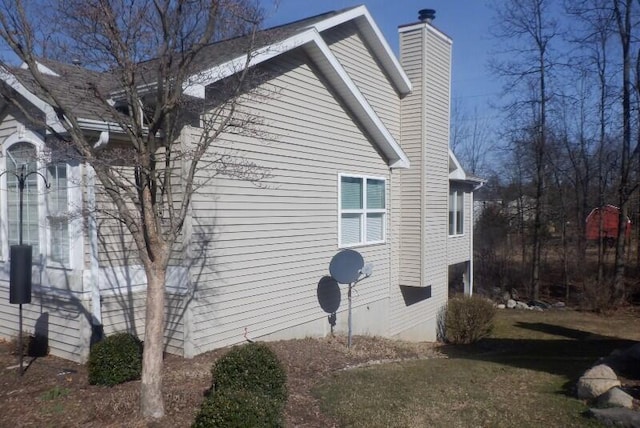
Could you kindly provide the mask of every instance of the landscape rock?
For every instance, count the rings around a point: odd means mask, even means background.
[[[547,303],[539,300],[530,300],[532,301],[528,302],[528,305],[535,308],[548,309],[552,306]]]
[[[516,309],[531,309],[531,308],[527,303],[519,301],[517,301],[516,304]]]
[[[608,366],[604,364],[599,364],[586,371],[577,384],[577,392],[578,398],[591,400],[596,398],[612,388],[621,386],[621,382],[619,381],[615,372]]]
[[[609,426],[612,426],[630,428],[640,428],[640,412],[635,411],[625,408],[618,408],[596,409],[591,408],[589,411],[589,415]]]
[[[563,302],[560,301],[555,303],[552,306],[555,308],[565,308],[566,306],[567,305]]]
[[[506,307],[510,309],[514,309],[516,306],[516,301],[512,299],[508,299],[510,300],[507,300]]]
[[[621,389],[617,387],[614,387],[598,397],[596,403],[597,407],[602,408],[620,407],[629,409],[633,408],[633,397],[625,392]]]
[[[512,299],[517,301],[519,297],[518,291],[514,288],[512,288],[510,292],[511,296],[511,300]]]
[[[499,309],[505,309],[506,307],[506,305],[504,304],[498,304],[497,307]]]

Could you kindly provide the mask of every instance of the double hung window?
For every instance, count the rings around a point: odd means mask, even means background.
[[[339,241],[341,247],[345,247],[384,242],[386,233],[386,181],[380,178],[340,175],[339,202],[340,206],[339,227]]]
[[[49,229],[49,260],[65,265],[69,263],[68,202],[67,165],[64,163],[54,163],[47,166],[47,178],[50,188],[48,189],[46,201],[47,207],[47,218]]]
[[[464,193],[460,190],[451,189],[449,195],[449,235],[462,235],[464,230],[464,198],[463,200]]]

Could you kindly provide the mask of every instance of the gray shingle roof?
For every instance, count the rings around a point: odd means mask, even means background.
[[[43,74],[42,77],[54,96],[67,108],[74,112],[79,118],[108,121],[112,113],[104,103],[97,101],[96,97],[101,96],[107,99],[111,94],[120,90],[117,78],[118,70],[99,72],[77,65],[68,64],[48,59],[42,58],[38,61],[58,75]],[[190,72],[194,74],[227,62],[247,53],[250,47],[251,40],[249,36],[243,36],[210,44],[203,48],[196,58],[194,58]],[[262,48],[286,39],[321,21],[351,9],[351,8],[338,11],[332,11],[258,32],[253,42],[253,50]],[[137,76],[139,85],[154,84],[156,76],[155,67],[159,64],[159,60],[154,59],[137,64]],[[31,92],[46,101],[44,94],[29,71],[21,68],[12,68],[11,71],[22,84]]]

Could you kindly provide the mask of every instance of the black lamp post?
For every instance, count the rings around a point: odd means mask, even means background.
[[[23,303],[30,303],[31,299],[31,266],[32,250],[30,245],[23,245],[23,194],[27,178],[32,175],[39,175],[44,181],[47,190],[50,186],[44,175],[37,171],[26,172],[25,164],[23,164],[19,173],[12,171],[6,171],[0,172],[0,177],[4,174],[9,173],[14,175],[18,179],[19,201],[19,245],[11,245],[10,280],[10,303],[19,303],[19,319],[18,348],[20,371],[20,376],[24,374],[23,363],[22,325],[23,325],[22,307]]]

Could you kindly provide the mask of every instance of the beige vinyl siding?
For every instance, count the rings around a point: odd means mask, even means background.
[[[249,105],[262,119],[270,141],[235,135],[225,135],[226,145],[234,147],[239,155],[270,170],[272,176],[258,187],[245,181],[219,177],[197,192],[193,197],[192,253],[200,249],[202,265],[193,267],[191,280],[196,287],[192,308],[194,341],[198,352],[243,341],[245,329],[250,337],[259,337],[314,321],[325,322],[327,315],[320,307],[317,296],[318,283],[328,272],[329,261],[338,250],[338,173],[345,173],[388,178],[388,166],[336,100],[334,94],[322,82],[303,54],[297,52],[281,57],[269,65],[273,78],[264,84],[279,94],[265,103],[253,103]],[[358,248],[366,260],[375,264],[374,275],[358,284],[354,308],[364,307],[387,297],[389,274],[389,244],[380,244]],[[347,300],[344,285],[339,317],[343,318]]]
[[[113,267],[131,265],[140,263],[137,254],[137,249],[130,233],[126,226],[123,222],[118,220],[120,216],[116,207],[110,197],[106,192],[96,176],[95,190],[96,206],[96,212],[95,213],[98,239],[98,253],[100,266],[108,268]],[[126,172],[131,171],[131,180],[133,180],[133,172],[132,168],[123,168]]]
[[[389,79],[366,45],[354,22],[351,21],[325,31],[322,35],[332,51],[377,114],[395,139],[400,140],[400,101],[399,96]]]
[[[144,341],[146,293],[144,292],[125,294],[113,294],[103,297],[102,304],[102,321],[105,335],[109,335],[118,332],[129,332]],[[184,355],[184,326],[185,296],[166,293],[165,298],[165,351],[180,356]]]
[[[400,334],[417,326],[429,326],[423,333],[426,339],[435,339],[435,322],[438,312],[447,299],[447,252],[442,250],[447,247],[448,197],[448,167],[450,75],[450,42],[442,37],[427,23],[400,32],[401,46],[401,63],[410,79],[414,88],[413,92],[402,101],[402,147],[408,155],[412,166],[410,170],[402,172],[400,286],[430,287],[429,298],[407,304],[400,289],[391,294],[390,326],[391,334]]]
[[[437,317],[437,312],[447,299],[448,285],[448,272],[446,251],[441,250],[446,247],[448,234],[449,148],[449,121],[450,73],[451,45],[429,30],[426,35],[425,73],[425,141],[426,159],[424,184],[426,191],[425,234],[425,282],[432,286],[432,317]]]
[[[31,303],[23,305],[23,331],[34,335],[37,322],[39,331],[44,331],[48,337],[48,346],[52,355],[75,361],[83,361],[88,355],[88,347],[90,336],[90,315],[89,310],[90,304],[88,296],[80,293],[73,293],[53,292],[49,290],[40,290],[34,286]],[[19,305],[9,303],[9,283],[8,271],[6,275],[0,275],[0,338],[10,340],[17,337],[19,324]]]
[[[464,190],[463,203],[464,201],[463,224],[463,235],[449,236],[447,246],[447,259],[449,265],[469,261],[472,255],[471,242],[473,214],[472,211],[472,195],[470,186],[465,186],[466,188],[459,186],[459,192]]]
[[[423,135],[422,100],[423,88],[421,81],[423,62],[421,48],[421,32],[415,32],[400,37],[401,64],[412,83],[413,91],[401,101],[402,127],[401,145],[410,160],[411,168],[400,171],[401,187],[400,191],[401,221],[399,234],[400,238],[400,259],[399,284],[407,286],[422,286],[421,265],[423,233],[421,216],[422,180],[422,171],[424,167],[423,150]],[[398,307],[393,313],[397,314],[402,311],[402,307]]]

